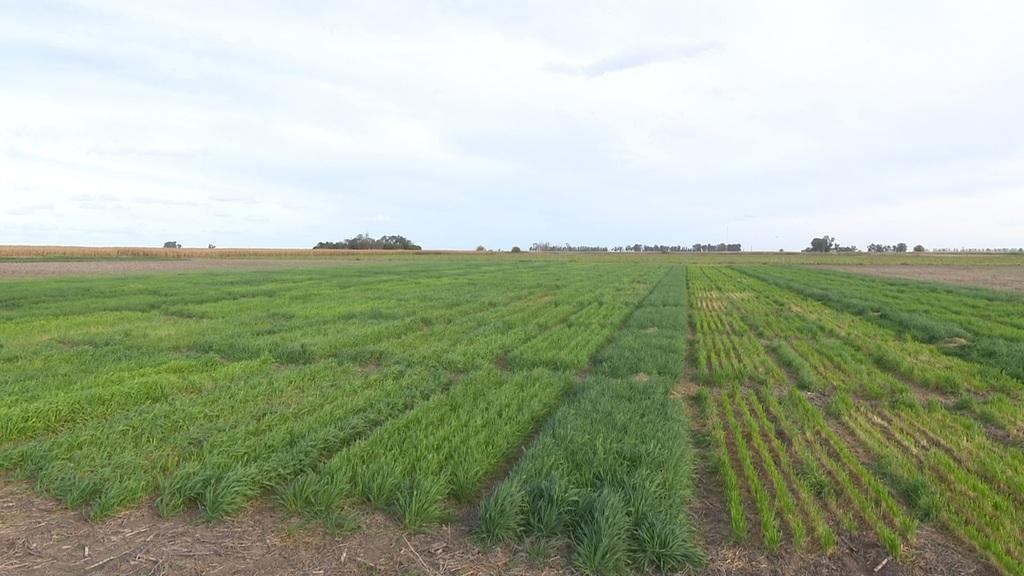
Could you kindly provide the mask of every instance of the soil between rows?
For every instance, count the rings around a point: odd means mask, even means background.
[[[365,510],[357,512],[360,529],[352,534],[331,535],[318,524],[307,524],[283,514],[267,502],[260,502],[237,516],[211,523],[203,522],[195,514],[163,520],[147,504],[100,523],[88,522],[82,515],[34,493],[24,481],[0,480],[0,573],[6,576],[121,575],[318,575],[323,574],[360,575],[453,574],[475,575],[544,576],[569,575],[565,560],[557,554],[540,567],[517,548],[480,549],[470,535],[475,508],[458,511],[452,524],[437,526],[427,533],[411,534],[400,529],[398,525],[382,513]]]

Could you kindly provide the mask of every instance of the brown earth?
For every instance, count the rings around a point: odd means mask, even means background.
[[[308,258],[236,259],[222,258],[159,260],[132,260],[60,261],[22,262],[0,262],[0,279],[64,276],[122,275],[141,273],[199,271],[208,270],[254,271],[283,269],[346,266],[370,263],[394,262],[399,260],[351,258]]]
[[[357,513],[358,532],[333,536],[318,525],[288,517],[264,501],[238,516],[214,523],[203,522],[194,514],[172,519],[160,519],[148,505],[99,523],[89,522],[81,515],[32,492],[24,482],[4,481],[0,484],[0,574],[15,576],[112,575],[342,575],[365,576],[447,575],[570,576],[565,548],[551,547],[547,559],[536,558],[525,546],[485,549],[478,548],[470,533],[474,511],[471,507],[462,510],[452,522],[422,534],[408,534],[383,514],[367,511]],[[700,469],[694,513],[700,543],[708,553],[707,575],[904,575],[993,575],[998,573],[964,549],[962,545],[928,525],[920,527],[913,549],[902,562],[889,560],[875,573],[874,569],[889,557],[879,543],[847,533],[833,554],[785,549],[770,555],[753,545],[739,546],[729,542],[728,516],[713,469]]]
[[[32,492],[23,482],[0,482],[0,574],[7,576],[119,575],[403,575],[568,575],[570,571],[556,549],[541,568],[520,548],[482,550],[474,544],[469,529],[474,510],[467,509],[453,522],[421,535],[404,532],[383,514],[367,511],[358,512],[359,531],[345,535],[330,535],[318,524],[307,524],[285,515],[267,503],[259,504],[238,516],[214,523],[206,523],[193,516],[162,520],[148,505],[98,523],[89,522],[82,516]]]
[[[1017,292],[1024,292],[1024,266],[998,265],[822,265],[817,267],[840,271],[887,277],[931,281]]]

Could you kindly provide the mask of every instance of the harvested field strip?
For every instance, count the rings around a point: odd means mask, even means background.
[[[961,285],[967,287],[991,289],[1001,291],[1024,292],[1024,266],[972,266],[956,265],[936,266],[903,264],[901,265],[856,266],[836,266],[829,269],[843,272],[893,278],[900,278],[933,283]]]

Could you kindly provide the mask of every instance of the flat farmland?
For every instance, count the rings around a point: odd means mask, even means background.
[[[1024,574],[1024,389],[1024,298],[1019,294],[794,266],[792,257],[575,256],[438,254],[234,269],[230,266],[114,276],[67,276],[0,280],[0,572],[16,574],[136,573],[552,574],[707,573]]]
[[[901,264],[893,265],[831,266],[835,270],[873,275],[884,277],[931,281],[1007,291],[1024,292],[1024,262],[1017,265],[947,265],[940,266],[930,265]]]

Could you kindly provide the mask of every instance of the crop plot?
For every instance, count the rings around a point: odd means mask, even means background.
[[[870,543],[891,569],[920,567],[926,540],[941,531],[962,562],[988,573],[1024,574],[1024,355],[1024,296],[735,260],[685,264],[672,257],[464,258],[438,256],[346,266],[6,281],[0,283],[0,460],[5,482],[26,478],[38,492],[98,522],[146,506],[165,519],[182,515],[214,522],[252,510],[259,501],[286,517],[336,533],[357,529],[360,517],[379,512],[406,534],[430,534],[444,524],[461,526],[468,545],[514,551],[557,551],[566,572],[601,574],[697,572],[716,560],[692,512],[706,497],[701,470],[710,479],[726,545],[777,561],[842,558],[855,543]]]
[[[574,566],[586,574],[620,573],[630,567],[665,572],[701,564],[703,554],[692,544],[692,527],[684,512],[692,495],[693,454],[687,418],[680,402],[668,396],[682,370],[685,346],[686,306],[685,268],[673,268],[640,304],[621,331],[599,355],[593,371],[554,416],[501,485],[482,502],[479,516],[483,537],[496,542],[524,537],[569,537],[574,544]]]
[[[726,339],[729,343],[716,348],[730,378],[714,377],[714,359],[706,359],[712,375],[703,377],[712,391],[705,407],[735,540],[742,541],[757,535],[765,549],[772,552],[788,541],[796,548],[807,546],[808,527],[816,527],[815,543],[826,550],[835,544],[835,533],[869,530],[897,559],[913,546],[918,523],[935,520],[1008,573],[1021,572],[1019,504],[1021,497],[1019,430],[1020,382],[1000,371],[1001,357],[989,365],[964,361],[936,346],[907,339],[872,322],[755,278],[812,273],[760,268],[745,270],[709,268],[695,271],[691,279],[692,294],[715,304],[695,304],[696,339]],[[819,519],[797,505],[806,502],[828,513]],[[774,363],[778,370],[763,367]]]
[[[254,285],[244,276],[148,277],[127,283],[104,279],[4,285],[3,384],[0,388],[0,466],[35,479],[40,490],[99,519],[154,495],[160,512],[171,515],[192,504],[212,518],[236,511],[258,496],[286,485],[327,456],[354,453],[397,434],[415,434],[457,407],[504,398],[507,404],[485,422],[510,426],[508,434],[525,434],[571,379],[665,270],[656,267],[586,266],[565,270],[548,263],[514,274],[494,265],[459,271],[444,266],[274,273]],[[454,446],[482,457],[460,482],[479,480],[509,446],[481,453],[460,442]],[[536,350],[536,340],[559,345]],[[387,493],[388,505],[397,497],[397,488]],[[497,367],[508,359],[509,373]]]
[[[899,554],[904,539],[912,535],[914,528],[890,493],[851,453],[845,442],[833,432],[819,410],[793,389],[786,393],[787,376],[747,323],[756,321],[752,311],[761,307],[734,272],[710,268],[694,274],[691,285],[706,298],[721,301],[718,306],[701,306],[699,314],[713,314],[724,317],[716,321],[696,320],[698,340],[705,325],[731,326],[732,330],[716,330],[720,334],[727,334],[731,343],[721,349],[738,351],[733,357],[743,359],[729,367],[734,379],[722,390],[715,390],[704,408],[712,433],[720,472],[724,479],[733,536],[738,542],[748,539],[748,526],[758,526],[757,535],[767,551],[776,552],[785,540],[798,549],[817,544],[826,552],[836,545],[836,529],[855,530],[860,523],[871,529],[894,554]],[[716,387],[718,380],[711,376],[708,382]]]

